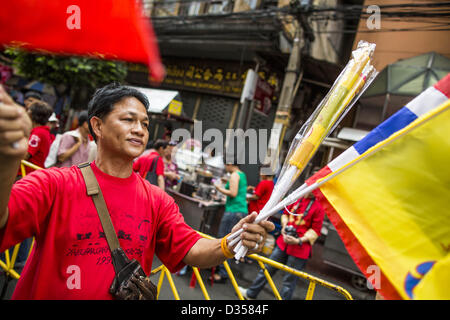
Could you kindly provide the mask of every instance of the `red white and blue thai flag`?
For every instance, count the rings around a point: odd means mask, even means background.
[[[426,113],[435,108],[450,98],[450,73],[433,86],[428,88],[389,118],[374,129],[362,139],[349,148],[314,175],[306,181],[309,186],[319,179],[331,173],[336,171],[368,150],[368,149],[387,138],[397,131],[405,127],[412,122]]]
[[[305,182],[310,186],[319,179],[337,171],[344,166],[364,153],[369,149],[388,138],[396,132],[404,128],[417,119],[449,100],[450,96],[450,73],[437,83],[423,92],[401,109],[374,129],[361,140],[348,149]],[[335,209],[320,190],[319,187],[312,192],[320,202],[344,243],[347,250],[356,264],[364,274],[368,267],[375,264],[372,258],[366,251],[364,247],[343,220],[341,216]],[[383,273],[380,273],[381,281],[383,284],[383,296],[387,299],[402,299],[398,292],[393,286]]]

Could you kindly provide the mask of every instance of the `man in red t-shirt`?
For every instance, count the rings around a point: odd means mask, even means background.
[[[168,146],[168,142],[163,140],[157,140],[152,147],[152,151],[146,154],[142,155],[134,161],[133,166],[133,171],[138,172],[141,177],[149,181],[151,184],[159,186],[163,190],[165,190],[164,171],[164,163],[163,159],[164,151]]]
[[[14,103],[0,86],[0,132],[5,133],[0,136],[0,252],[29,237],[35,236],[36,244],[24,268],[13,295],[13,299],[114,299],[109,290],[115,275],[108,244],[92,198],[88,196],[84,180],[78,167],[37,170],[14,184],[15,174],[26,151],[31,124],[23,109]],[[213,240],[202,238],[186,224],[173,198],[132,171],[132,161],[144,151],[148,138],[148,100],[141,92],[129,87],[112,84],[96,91],[89,104],[89,127],[98,147],[96,160],[90,165],[100,187],[120,245],[130,259],[135,258],[141,265],[146,274],[150,274],[154,253],[174,273],[186,264],[202,268],[217,266],[231,256],[233,248],[229,248],[227,238]],[[233,231],[244,228],[242,235],[243,243],[251,253],[260,252],[262,245],[258,245],[275,226],[269,222],[253,223],[256,217],[255,213],[242,219],[235,226]]]
[[[36,101],[31,104],[28,110],[28,113],[32,122],[32,128],[28,142],[28,148],[27,153],[24,159],[44,169],[44,164],[50,149],[52,138],[50,132],[50,128],[46,125],[53,111],[51,107],[46,103],[42,101]],[[34,170],[26,166],[26,175]]]
[[[247,197],[248,203],[248,212],[255,212],[259,213],[269,199],[271,195],[274,188],[273,175],[272,171],[269,165],[263,165],[260,169],[260,181],[256,188],[252,186],[248,186],[248,190],[254,189],[253,195]]]

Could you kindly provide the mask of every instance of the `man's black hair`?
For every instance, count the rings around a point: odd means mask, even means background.
[[[32,104],[29,109],[31,120],[36,123],[40,125],[46,125],[50,117],[53,112],[53,109],[46,103],[42,101],[37,101],[33,103]]]
[[[102,88],[96,90],[88,105],[88,123],[90,132],[96,142],[96,137],[90,122],[90,119],[95,116],[102,119],[110,113],[113,109],[114,104],[119,103],[123,98],[133,97],[139,100],[144,106],[148,113],[149,102],[146,96],[142,93],[136,89],[116,83],[112,83]]]
[[[161,147],[163,147],[164,150],[168,145],[168,141],[162,140],[163,139],[159,139],[153,144],[153,148],[156,150],[157,150]]]
[[[86,122],[88,121],[88,112],[86,111],[81,111],[78,117],[78,125],[81,126]]]

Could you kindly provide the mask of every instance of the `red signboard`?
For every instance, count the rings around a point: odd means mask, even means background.
[[[258,76],[254,97],[255,105],[255,110],[260,112],[266,115],[270,112],[272,105],[272,100],[275,92],[275,88],[265,81]]]

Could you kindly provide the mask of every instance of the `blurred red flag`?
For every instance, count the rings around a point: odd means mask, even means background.
[[[0,13],[0,44],[7,45],[20,45],[23,49],[34,50],[38,49],[58,54],[86,55],[110,59],[123,60],[147,65],[151,76],[157,81],[162,81],[165,74],[164,68],[161,62],[155,36],[149,18],[144,16],[140,2],[135,0],[67,0],[49,1],[27,0],[2,1]]]

